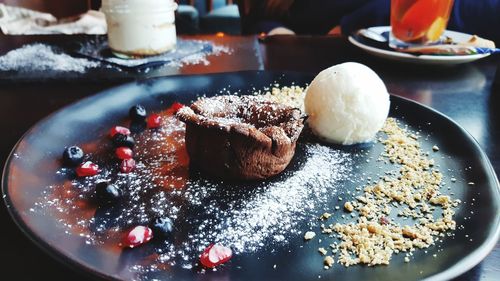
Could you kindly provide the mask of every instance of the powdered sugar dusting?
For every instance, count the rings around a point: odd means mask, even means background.
[[[201,64],[206,65],[210,64],[208,57],[213,56],[217,56],[225,54],[229,55],[233,53],[232,49],[224,45],[220,45],[213,42],[205,40],[179,39],[177,41],[176,48],[172,50],[159,55],[153,56],[140,57],[131,59],[120,58],[113,55],[109,50],[107,39],[104,37],[97,37],[81,43],[80,48],[75,51],[84,56],[115,65],[127,67],[140,67],[141,71],[147,73],[154,68],[147,66],[150,64],[161,65],[168,68],[173,67],[175,68],[187,65]]]
[[[129,270],[143,272],[153,271],[163,263],[170,266],[178,264],[183,268],[190,268],[196,265],[201,251],[211,243],[220,243],[232,248],[236,254],[255,252],[267,247],[273,247],[287,244],[291,238],[299,236],[305,229],[297,228],[299,224],[311,225],[316,215],[313,210],[326,207],[327,202],[336,196],[338,184],[351,173],[351,156],[330,147],[312,143],[298,143],[298,151],[304,155],[281,175],[268,181],[256,183],[227,183],[208,179],[195,173],[190,175],[184,143],[184,124],[171,115],[164,118],[163,125],[159,130],[147,130],[135,136],[137,169],[131,174],[118,173],[118,163],[113,160],[112,147],[105,138],[99,146],[104,151],[95,153],[89,157],[101,166],[101,173],[93,177],[68,181],[63,184],[49,187],[33,211],[56,215],[68,234],[73,233],[85,238],[88,245],[118,245],[123,230],[138,225],[146,225],[158,217],[167,216],[174,220],[176,231],[176,243],[167,239],[156,249],[157,257],[149,266],[138,265]],[[109,207],[98,207],[96,211],[89,212],[95,184],[103,180],[110,181],[124,190],[126,198],[121,204]],[[60,173],[67,173],[63,168]]]
[[[247,202],[239,209],[232,209],[225,219],[215,227],[209,226],[211,230],[207,230],[208,237],[207,242],[211,240],[232,246],[236,253],[245,252],[252,252],[259,249],[269,240],[282,243],[287,241],[283,234],[297,234],[302,232],[296,228],[297,222],[307,219],[312,220],[309,216],[316,205],[323,205],[326,199],[336,194],[336,184],[348,174],[350,168],[347,155],[327,147],[316,144],[306,146],[306,159],[302,168],[294,172],[289,172],[286,178],[282,181],[270,184],[263,191]]]
[[[99,67],[100,63],[85,59],[72,57],[57,50],[50,46],[38,43],[36,44],[26,45],[18,49],[12,50],[0,58],[0,70],[5,71],[19,71],[23,72],[38,71],[80,72],[81,74],[89,68]]]
[[[0,57],[0,71],[10,71],[31,72],[36,71],[41,72],[45,71],[58,72],[71,72],[84,73],[87,69],[99,67],[103,65],[98,61],[72,57],[55,47],[49,45],[38,43],[22,46],[22,47],[11,51]],[[181,59],[167,60],[164,66],[169,67],[179,67],[198,64],[209,65],[210,63],[208,59],[209,56],[219,56],[225,54],[232,54],[233,50],[227,46],[209,43],[212,45],[210,53],[204,51],[184,56],[180,55]],[[110,62],[116,63],[120,65],[131,66],[147,62],[149,59],[125,60],[117,58],[109,58]],[[80,52],[86,54],[93,52],[85,49],[96,49],[96,45],[89,43]],[[194,40],[186,40],[198,44],[208,44],[208,41]],[[184,50],[175,50],[181,54]],[[150,70],[148,67],[145,72]],[[110,67],[108,64],[104,67]]]
[[[181,59],[177,60],[172,60],[167,63],[167,66],[172,67],[181,67],[187,65],[193,65],[202,64],[207,66],[211,64],[210,63],[207,57],[210,56],[219,56],[224,54],[231,55],[233,52],[233,50],[227,46],[210,43],[212,44],[212,48],[211,52],[200,52],[190,55],[186,56]],[[194,42],[207,43],[207,41],[200,41],[197,40]]]

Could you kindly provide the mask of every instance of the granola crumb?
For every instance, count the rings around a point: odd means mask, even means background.
[[[326,220],[331,217],[331,214],[327,212],[326,212],[322,214],[319,219],[322,220]]]
[[[355,209],[354,208],[351,202],[346,202],[344,205],[344,209],[349,212],[351,212]]]
[[[321,247],[319,249],[318,247],[318,252],[323,256],[325,256],[327,254],[327,250],[325,248]]]
[[[296,108],[300,108],[303,113],[304,111],[304,100],[306,92],[306,88],[294,85],[295,86],[289,86],[279,87],[279,85],[275,85],[271,90],[264,93],[260,92],[256,92],[255,94],[262,94],[269,99],[275,102],[287,104]]]
[[[369,181],[366,186],[355,189],[362,192],[354,201],[349,201],[344,204],[344,209],[356,218],[355,210],[359,215],[354,221],[332,224],[328,226],[322,225],[322,233],[329,235],[334,231],[341,242],[330,244],[333,253],[338,255],[338,262],[346,267],[358,264],[365,264],[369,266],[382,265],[387,265],[394,254],[406,253],[404,261],[409,262],[413,251],[427,248],[440,241],[446,232],[456,229],[456,223],[453,218],[455,214],[454,208],[458,206],[461,202],[452,198],[448,195],[442,194],[440,188],[443,184],[443,175],[428,154],[423,152],[417,136],[408,131],[408,127],[401,127],[396,119],[388,118],[382,130],[387,137],[378,139],[384,146],[384,151],[381,156],[382,161],[395,165],[400,170],[383,174],[379,180]],[[407,219],[414,219],[416,223],[399,223],[389,218],[394,209],[398,212],[394,214]],[[438,209],[441,217],[436,218],[432,215]],[[438,151],[438,147],[434,145],[433,150]],[[457,179],[451,178],[452,183]]]
[[[334,265],[334,258],[331,256],[326,256],[324,259],[324,263],[325,267],[330,268]]]
[[[313,239],[316,235],[316,233],[311,231],[309,231],[305,233],[304,236],[304,240],[308,241],[309,240]]]

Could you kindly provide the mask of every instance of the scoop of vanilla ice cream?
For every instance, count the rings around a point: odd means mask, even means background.
[[[388,115],[390,104],[389,95],[383,82],[377,74],[367,66],[352,62],[342,63],[324,70],[317,75],[308,88],[305,99],[305,110],[308,116],[308,124],[315,134],[326,141],[348,145],[358,143],[368,142],[373,139],[375,135],[382,127]]]

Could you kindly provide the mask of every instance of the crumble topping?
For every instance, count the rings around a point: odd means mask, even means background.
[[[344,204],[345,211],[359,216],[355,222],[330,224],[321,226],[323,234],[339,238],[341,242],[332,244],[332,253],[338,253],[338,262],[346,267],[357,264],[365,264],[369,266],[388,264],[395,253],[406,252],[405,262],[410,262],[408,255],[417,249],[426,248],[434,244],[446,232],[456,228],[454,207],[461,203],[460,200],[453,200],[450,196],[441,194],[439,189],[443,180],[443,176],[427,153],[423,152],[417,137],[406,129],[399,126],[396,119],[388,118],[382,130],[388,138],[379,140],[384,146],[384,151],[380,160],[389,162],[398,166],[399,170],[395,173],[386,174],[378,181],[363,187],[363,194]],[[389,218],[394,207],[401,207],[397,216],[415,219],[413,223],[399,223]],[[436,219],[432,213],[436,211],[442,215]],[[438,152],[438,147],[434,146],[433,151]],[[330,266],[325,263],[325,268]]]
[[[305,233],[304,236],[304,240],[307,240],[305,241],[313,239],[316,235],[314,232],[310,231],[309,231]]]

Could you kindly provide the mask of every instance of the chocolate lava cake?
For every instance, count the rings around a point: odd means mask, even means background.
[[[296,142],[303,128],[303,120],[300,109],[298,109],[271,101],[261,96],[242,96],[226,95],[200,99],[188,107],[181,108],[177,113],[178,118],[186,123],[186,145],[192,166],[216,178],[231,179],[263,179],[271,177],[283,171],[287,167],[295,152]]]

